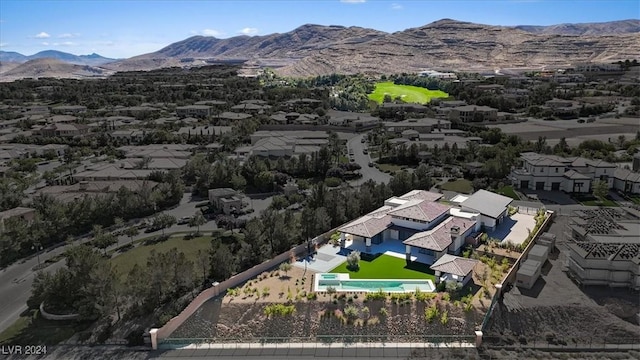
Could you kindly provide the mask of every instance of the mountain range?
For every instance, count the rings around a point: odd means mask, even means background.
[[[76,55],[55,50],[45,50],[29,56],[21,54],[17,52],[1,51],[0,49],[0,62],[10,62],[23,63],[31,60],[49,58],[59,60],[71,64],[97,66],[118,60],[104,57],[95,53],[88,55]]]
[[[603,23],[565,24],[546,26],[494,26],[444,19],[420,27],[389,33],[367,28],[307,24],[285,33],[278,33],[261,36],[238,36],[225,39],[202,36],[194,36],[167,46],[155,52],[121,60],[106,59],[94,54],[79,58],[84,60],[93,56],[106,60],[103,64],[90,64],[102,68],[108,73],[115,71],[148,70],[173,66],[196,66],[217,61],[246,61],[253,65],[274,67],[280,74],[292,76],[308,76],[335,73],[367,73],[371,74],[413,72],[429,68],[460,70],[553,66],[563,66],[578,62],[609,62],[640,57],[640,20],[627,20]],[[0,61],[5,61],[6,53],[0,53]]]

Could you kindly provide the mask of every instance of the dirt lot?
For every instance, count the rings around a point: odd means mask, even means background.
[[[568,344],[635,343],[640,339],[640,329],[635,316],[640,310],[639,293],[624,289],[613,289],[598,287],[586,287],[582,290],[563,271],[565,256],[562,252],[566,251],[562,233],[566,223],[566,217],[558,216],[549,231],[557,235],[557,249],[543,269],[542,276],[532,290],[525,290],[515,287],[504,295],[503,303],[499,304],[490,323],[487,333],[492,343],[504,344],[523,343],[545,344],[549,343]]]

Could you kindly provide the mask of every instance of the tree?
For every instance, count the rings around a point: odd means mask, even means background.
[[[356,250],[350,253],[347,257],[347,269],[351,271],[358,271],[359,269],[360,256],[360,252]]]
[[[594,196],[598,198],[598,200],[599,198],[601,203],[605,201],[608,194],[608,185],[607,181],[601,180],[594,182],[592,191]]]
[[[201,249],[197,251],[196,258],[196,266],[197,266],[202,269],[203,279],[203,285],[207,277],[207,273],[209,272],[210,268],[210,255],[208,251],[205,251]]]
[[[174,225],[177,221],[175,217],[169,214],[163,213],[156,215],[153,220],[152,226],[157,229],[161,229],[162,230],[162,234],[164,237],[165,233],[165,229]]]
[[[138,235],[140,232],[138,228],[134,226],[127,228],[124,232],[124,234],[130,238],[130,243],[133,243],[133,237]]]
[[[286,278],[288,271],[289,271],[293,268],[292,267],[291,263],[287,262],[280,263],[279,270],[284,272]]]
[[[93,229],[93,233],[94,237],[93,242],[94,246],[104,251],[104,255],[106,256],[106,249],[113,244],[117,243],[117,238],[112,234],[108,232],[105,232],[101,225],[94,225]]]
[[[189,227],[197,227],[197,231],[196,234],[198,235],[200,234],[199,230],[200,226],[204,225],[206,222],[206,220],[202,214],[198,213],[190,219],[189,223]]]

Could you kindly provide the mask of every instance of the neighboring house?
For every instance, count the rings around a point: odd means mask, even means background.
[[[19,218],[25,221],[30,222],[34,220],[36,215],[36,210],[32,208],[22,207],[16,207],[11,209],[0,212],[0,232],[5,230],[4,229],[5,220],[15,218]]]
[[[146,134],[144,130],[115,130],[110,133],[110,136],[115,139],[124,140],[130,143],[138,143],[143,140]]]
[[[203,126],[192,126],[182,127],[177,131],[173,134],[184,136],[188,138],[198,136],[204,136],[209,137],[214,136],[218,136],[225,133],[230,132],[232,128],[229,126],[214,126],[207,125]]]
[[[78,200],[88,196],[95,197],[119,192],[121,188],[125,188],[134,193],[138,193],[145,189],[152,191],[159,183],[147,180],[115,180],[113,181],[81,181],[72,185],[47,186],[37,191],[36,194],[47,194],[62,202],[70,202]]]
[[[385,122],[384,125],[385,130],[389,132],[393,132],[399,134],[406,130],[414,130],[420,133],[430,133],[435,130],[447,129],[451,129],[451,122],[446,120],[437,119],[429,118],[422,118],[420,119],[410,119],[402,121],[396,122]]]
[[[242,198],[239,193],[235,190],[230,188],[218,188],[214,189],[209,189],[208,194],[209,201],[214,208],[218,210],[225,214],[231,214],[232,212],[241,210],[243,207],[243,203]]]
[[[255,103],[242,103],[231,107],[231,110],[234,112],[244,113],[255,114],[263,113],[268,110],[272,108],[270,107],[272,106]]]
[[[325,140],[302,139],[293,137],[271,137],[269,138],[263,138],[257,141],[252,145],[236,149],[236,155],[240,157],[256,156],[267,157],[287,157],[296,156],[302,154],[311,154],[319,151],[322,145],[327,144]]]
[[[617,168],[614,172],[613,180],[614,184],[613,188],[621,192],[631,194],[640,194],[640,173],[631,171],[626,169]]]
[[[567,228],[567,235],[571,237],[567,240],[568,256],[568,267],[570,275],[578,282],[583,285],[606,285],[612,287],[629,287],[636,290],[640,290],[640,243],[638,236],[640,232],[640,215],[635,209],[592,209],[576,211],[569,221]]]
[[[443,282],[455,282],[463,286],[467,284],[471,279],[472,281],[473,270],[480,261],[446,254],[441,257],[432,265],[430,267],[435,273],[436,283]]]
[[[80,136],[88,134],[89,130],[88,126],[79,124],[56,123],[58,124],[51,124],[41,127],[38,132],[42,137],[73,137]]]
[[[606,181],[609,188],[614,188],[614,173],[617,167],[613,164],[600,160],[594,160],[577,157],[566,158],[554,155],[544,155],[531,152],[521,153],[522,167],[513,170],[509,176],[514,187],[533,190],[562,191],[569,193],[590,193],[594,181],[601,180]]]
[[[464,122],[462,123],[473,122],[497,121],[498,110],[487,106],[467,105],[463,106],[452,108],[448,113],[449,119],[453,121]]]
[[[176,114],[180,117],[190,117],[188,116],[198,117],[202,118],[210,116],[212,112],[212,107],[208,105],[189,105],[185,106],[176,107]]]
[[[91,166],[80,172],[76,173],[72,176],[75,181],[101,181],[124,180],[146,180],[153,172],[167,172],[164,170],[136,169],[125,169],[116,164],[92,164]]]
[[[481,226],[485,227],[485,229],[495,230],[496,227],[503,222],[504,218],[508,215],[508,207],[513,200],[512,198],[484,190],[480,190],[469,196],[460,195],[450,200],[453,202],[458,203],[463,211],[469,213],[479,213],[480,216],[478,220]]]
[[[87,108],[86,106],[78,105],[63,105],[59,106],[56,106],[52,108],[51,109],[51,113],[58,114],[66,114],[70,115],[73,114],[78,114],[86,112]]]

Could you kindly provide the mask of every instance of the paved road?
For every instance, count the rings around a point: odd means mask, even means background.
[[[34,274],[33,268],[38,264],[38,256],[12,265],[0,271],[0,333],[16,321],[21,313],[27,309],[26,302],[30,295]],[[185,194],[180,204],[176,208],[165,211],[178,218],[195,214],[198,209],[194,206],[202,201],[191,201],[191,194]],[[52,258],[64,252],[69,245],[41,253],[39,261],[43,263],[48,259]],[[165,230],[166,233],[182,232],[186,232],[195,230],[187,225],[175,225]],[[200,227],[200,231],[210,231],[217,228],[214,221],[210,221]],[[155,231],[157,232],[147,233],[142,232],[137,236],[133,238],[135,240],[155,235],[160,235],[163,231]],[[51,272],[56,270],[64,265],[64,261],[60,261],[42,270]],[[111,246],[109,249],[131,242],[129,238],[121,235],[118,239],[118,244]],[[74,242],[73,246],[89,240],[85,238]]]
[[[363,149],[367,146],[365,143],[361,143],[361,139],[367,135],[366,133],[364,134],[360,134],[348,140],[347,144],[348,148],[354,151],[355,162],[363,168],[360,171],[363,176],[359,179],[350,182],[352,185],[357,186],[362,184],[369,180],[372,180],[376,182],[381,182],[388,183],[392,179],[390,175],[383,172],[374,167],[369,167],[368,165],[372,160],[369,154],[363,154]]]

